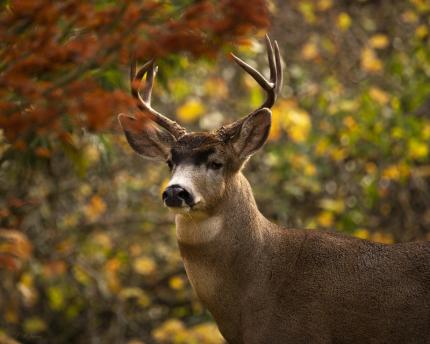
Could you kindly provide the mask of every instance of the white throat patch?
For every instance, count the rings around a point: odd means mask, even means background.
[[[218,215],[209,217],[205,219],[198,219],[191,217],[193,215],[181,214],[176,216],[176,230],[177,240],[181,243],[192,245],[195,245],[210,242],[220,234],[224,225],[224,222],[222,217]]]

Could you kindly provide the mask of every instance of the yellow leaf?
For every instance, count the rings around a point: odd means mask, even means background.
[[[18,313],[14,307],[7,307],[5,311],[4,312],[4,318],[6,322],[15,324],[18,323],[19,319]]]
[[[334,218],[333,213],[332,213],[328,211],[323,211],[318,215],[317,220],[319,224],[320,225],[324,227],[328,227],[332,226],[334,222]]]
[[[353,117],[352,116],[348,116],[343,119],[343,124],[350,130],[355,130],[357,128],[357,124]]]
[[[191,87],[190,83],[183,79],[175,79],[173,78],[169,80],[169,89],[172,95],[175,99],[182,100],[186,98],[190,93],[191,89]]]
[[[31,334],[43,332],[47,329],[47,326],[44,320],[38,317],[33,317],[26,319],[23,325],[25,332]]]
[[[428,1],[429,0],[410,0],[411,3],[415,5],[415,7],[418,11],[422,13],[427,12],[430,10],[430,5]]]
[[[362,50],[361,57],[361,66],[364,71],[371,73],[376,73],[381,71],[383,66],[381,61],[377,56],[374,50],[368,47],[367,47]]]
[[[119,295],[120,298],[125,300],[130,299],[136,299],[138,302],[140,306],[145,307],[149,306],[151,304],[151,300],[149,296],[141,289],[137,287],[127,287],[120,290]]]
[[[106,210],[106,205],[102,198],[98,195],[94,195],[87,204],[84,209],[84,212],[86,216],[90,221],[94,221],[98,219]]]
[[[86,158],[90,163],[94,163],[100,160],[100,152],[96,145],[88,145],[85,149],[84,153]]]
[[[299,4],[299,9],[306,21],[311,24],[315,22],[316,21],[316,17],[314,11],[314,5],[309,1],[300,1]]]
[[[144,275],[149,275],[155,272],[156,266],[155,262],[152,259],[148,257],[140,257],[136,259],[135,260],[133,266],[134,270],[138,273]]]
[[[352,21],[350,16],[345,12],[341,12],[343,13],[340,13],[337,19],[337,27],[343,31],[344,31],[348,30],[351,25]]]
[[[118,258],[114,257],[107,261],[105,265],[105,269],[109,272],[114,272],[118,271],[121,265],[121,261]]]
[[[49,301],[50,308],[55,311],[61,310],[64,306],[64,300],[65,302],[64,294],[63,290],[59,287],[51,286],[53,287],[49,287],[47,292]]]
[[[214,77],[207,80],[204,85],[205,93],[211,97],[214,98],[218,99],[222,99],[226,98],[228,94],[228,90],[227,86],[225,82],[222,78],[216,77]]]
[[[345,149],[337,147],[335,148],[333,148],[330,152],[331,158],[336,161],[340,161],[344,159],[345,158],[347,153],[346,153]]]
[[[335,199],[325,198],[320,200],[319,205],[319,206],[325,210],[336,213],[340,213],[344,210],[345,206],[344,201],[341,199]]]
[[[428,36],[429,32],[428,27],[425,25],[421,25],[417,27],[415,31],[415,36],[418,38],[422,39]]]
[[[195,99],[190,99],[177,109],[177,117],[182,121],[186,123],[188,123],[192,122],[201,117],[205,110],[204,106],[199,100]]]
[[[397,180],[401,177],[400,176],[399,170],[395,164],[384,169],[382,173],[382,176],[387,179],[392,180]]]
[[[91,192],[91,186],[89,184],[83,183],[79,186],[79,193],[84,197],[89,196]]]
[[[391,165],[385,168],[382,172],[382,177],[389,180],[393,180],[395,181],[408,176],[410,175],[410,170],[409,166],[404,163],[398,163],[400,164]]]
[[[279,111],[279,116],[282,127],[286,130],[289,136],[293,141],[298,143],[303,142],[307,139],[311,128],[311,123],[309,115],[306,111],[298,107],[294,101],[290,100],[279,101],[273,111]]]
[[[91,278],[85,270],[81,267],[77,265],[76,264],[73,268],[73,274],[76,280],[82,284],[85,285],[89,285],[91,282]]]
[[[367,173],[372,175],[376,173],[378,169],[375,163],[371,162],[367,162],[365,165],[365,169]]]
[[[428,146],[426,143],[419,141],[415,139],[411,139],[408,143],[408,152],[410,157],[414,159],[422,159],[427,157],[429,152],[428,150]]]
[[[356,99],[341,99],[343,100],[339,100],[338,104],[339,108],[340,111],[344,111],[353,112],[357,110],[360,106],[359,101]]]
[[[129,251],[130,255],[134,257],[139,256],[142,254],[142,247],[141,245],[137,243],[132,243],[134,244],[131,244],[128,251]]]
[[[383,34],[376,34],[371,37],[369,41],[370,46],[376,49],[382,49],[387,47],[389,43],[389,40],[387,36]]]
[[[422,139],[427,140],[430,138],[430,123],[425,123],[423,126],[421,131]]]
[[[220,344],[225,343],[216,325],[212,323],[204,323],[191,327],[190,331],[196,339],[196,343],[213,344]]]
[[[22,295],[22,299],[24,303],[27,307],[30,307],[34,305],[36,301],[38,296],[37,291],[34,287],[33,280],[33,276],[28,273],[24,273],[22,277],[21,276],[21,280],[17,285],[18,289]]]
[[[353,235],[358,238],[363,239],[369,239],[370,235],[368,230],[363,228],[361,228],[354,231]]]
[[[180,290],[184,288],[185,284],[183,278],[182,278],[179,276],[173,276],[173,277],[169,279],[169,284],[170,288],[176,290]]]
[[[408,24],[415,23],[418,21],[418,17],[416,13],[410,10],[406,10],[408,11],[403,12],[401,16],[403,22],[408,23]]]
[[[401,105],[400,102],[399,98],[398,98],[394,96],[393,95],[391,99],[390,106],[391,106],[393,110],[399,110]]]
[[[315,59],[319,57],[319,52],[317,46],[314,42],[307,42],[303,47],[301,52],[301,56],[306,60],[311,60]]]
[[[369,91],[369,93],[370,97],[378,103],[378,104],[383,105],[387,104],[390,100],[390,98],[389,94],[380,89],[376,87],[371,87]]]
[[[72,213],[70,214],[65,214],[63,217],[62,221],[62,225],[66,227],[74,227],[78,224],[79,218],[79,214],[77,213]]]
[[[330,143],[328,139],[326,138],[320,138],[316,144],[315,147],[315,151],[316,155],[321,156],[325,155],[329,150],[330,146]]]
[[[156,342],[164,343],[169,342],[169,343],[173,342],[174,337],[179,333],[186,331],[184,324],[179,320],[173,319],[169,319],[162,324],[158,327],[152,332],[152,336],[158,341]]]
[[[405,133],[402,127],[399,127],[397,126],[393,128],[391,132],[392,137],[396,139],[400,139],[404,137],[405,135]]]
[[[308,176],[314,176],[317,172],[316,166],[311,162],[309,160],[308,156],[299,154],[292,154],[289,158],[290,164],[296,168],[294,169],[302,170],[305,175]]]
[[[304,166],[304,171],[303,171],[306,176],[315,176],[317,172],[317,169],[315,165],[311,163],[309,163]]]
[[[317,6],[318,10],[323,11],[325,11],[331,8],[333,4],[333,1],[331,0],[319,0],[317,4]]]
[[[101,247],[105,249],[111,249],[112,247],[112,241],[111,237],[107,234],[106,233],[97,231],[98,232],[94,232],[91,236],[91,240]]]
[[[388,233],[387,233],[376,232],[371,235],[371,240],[376,242],[388,244],[392,244],[394,241],[394,239],[392,235]]]
[[[109,291],[115,294],[117,294],[121,289],[121,281],[120,281],[117,273],[115,272],[117,271],[111,272],[113,271],[106,271],[106,277],[105,275],[106,281],[106,283],[109,289]]]
[[[275,141],[279,139],[281,135],[281,119],[280,121],[281,111],[276,106],[272,111],[272,122],[270,130],[268,139],[271,140]]]
[[[0,343],[5,344],[20,344],[20,343],[11,337],[7,335],[4,331],[5,330],[0,330]]]
[[[26,235],[20,231],[12,229],[4,230],[6,229],[0,229],[0,255],[6,254],[20,259],[20,260],[25,261],[30,258],[32,251],[32,246]]]

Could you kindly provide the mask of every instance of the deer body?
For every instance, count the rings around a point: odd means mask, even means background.
[[[237,190],[213,218],[197,219],[184,215],[176,215],[178,242],[188,276],[198,296],[213,315],[222,333],[229,343],[430,343],[430,245],[426,243],[412,243],[392,245],[377,244],[343,235],[333,233],[280,228],[266,219],[259,212],[252,197],[252,192],[244,176],[240,175],[243,184],[248,186],[241,195]],[[238,209],[244,206],[248,209]]]
[[[188,132],[181,126],[155,111],[150,105],[152,85],[156,71],[153,61],[147,62],[137,73],[133,64],[131,74],[132,92],[138,101],[138,106],[148,116],[137,118],[121,114],[119,120],[131,147],[142,156],[155,160],[166,161],[171,171],[171,179],[162,196],[164,204],[176,214],[177,239],[188,277],[199,298],[212,314],[228,343],[264,344],[270,343],[430,343],[430,242],[385,245],[327,232],[284,229],[270,222],[259,212],[250,185],[241,172],[246,162],[266,141],[271,126],[271,113],[269,109],[274,103],[282,85],[282,71],[278,45],[274,49],[266,36],[270,73],[270,81],[240,59],[234,57],[235,61],[259,83],[267,93],[267,98],[261,107],[238,121],[210,133]],[[146,82],[141,94],[139,83],[146,73]],[[163,129],[151,125],[151,121],[157,124]]]

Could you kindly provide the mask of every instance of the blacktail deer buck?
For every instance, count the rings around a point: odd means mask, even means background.
[[[131,147],[143,157],[166,162],[171,171],[171,180],[162,195],[163,203],[175,213],[177,239],[188,277],[196,294],[213,316],[222,334],[229,343],[391,343],[430,343],[430,244],[426,242],[385,245],[329,232],[284,228],[269,221],[258,210],[251,187],[242,173],[244,164],[266,141],[271,125],[271,110],[282,86],[282,68],[278,45],[266,38],[270,75],[269,81],[252,67],[233,55],[234,60],[267,92],[267,98],[260,108],[231,124],[212,132],[189,132],[151,107],[151,90],[157,69],[151,60],[136,72],[135,62],[131,69],[132,94],[137,98],[139,108],[149,120],[145,122],[124,114],[119,114],[119,120]],[[146,73],[146,83],[140,84]]]

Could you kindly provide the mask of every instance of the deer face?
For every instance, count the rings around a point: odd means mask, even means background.
[[[245,161],[264,144],[269,133],[271,121],[271,112],[267,109],[260,109],[251,115],[238,126],[229,126],[212,133],[188,133],[177,139],[166,131],[161,130],[148,123],[142,126],[136,124],[137,120],[126,115],[120,115],[119,119],[131,147],[143,157],[166,162],[171,172],[171,179],[162,194],[163,204],[177,213],[198,213],[209,214],[214,212],[222,201],[230,181],[240,170]]]
[[[233,59],[247,72],[254,78],[267,93],[267,97],[262,106],[247,116],[231,124],[210,133],[189,133],[181,126],[154,110],[150,105],[153,82],[157,69],[152,60],[148,62],[137,72],[135,62],[131,66],[131,88],[133,96],[138,100],[138,107],[144,114],[139,117],[133,117],[123,114],[119,115],[119,120],[131,147],[143,157],[155,160],[164,161],[168,164],[172,174],[171,179],[162,195],[164,204],[178,213],[202,213],[209,214],[215,211],[222,200],[228,187],[230,181],[251,155],[263,145],[267,138],[271,123],[271,113],[269,109],[274,103],[282,85],[282,70],[279,49],[275,40],[275,49],[266,35],[266,41],[270,71],[270,80],[266,80],[260,73],[240,59],[233,55]],[[141,89],[141,82],[146,73],[146,81]]]
[[[187,211],[192,210],[207,210],[217,204],[222,197],[225,189],[227,166],[230,165],[230,158],[227,153],[225,144],[216,139],[216,136],[204,133],[193,133],[183,137],[172,146],[169,155],[167,159],[167,163],[172,173],[172,177],[162,195],[163,202],[167,206],[177,210],[183,210]]]

